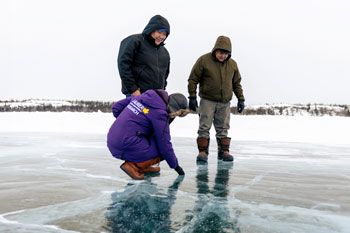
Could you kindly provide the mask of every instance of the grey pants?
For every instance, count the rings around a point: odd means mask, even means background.
[[[210,138],[210,130],[213,122],[216,132],[216,138],[223,138],[227,137],[230,126],[230,102],[226,103],[213,101],[201,98],[200,102],[199,111],[199,122],[198,137]]]

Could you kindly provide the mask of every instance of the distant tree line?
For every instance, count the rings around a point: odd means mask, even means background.
[[[70,103],[66,105],[62,104],[62,105],[51,104],[50,102],[42,104],[29,105],[27,104],[21,104],[21,101],[0,101],[0,112],[111,112],[111,108],[114,102],[97,101],[80,101],[64,101]],[[16,102],[18,104],[12,104]]]
[[[102,112],[109,113],[114,102],[102,101],[84,101],[80,100],[72,101],[58,101],[42,100],[44,101],[36,100],[25,100],[17,101],[19,100],[1,101],[0,99],[0,112]],[[247,106],[241,115],[282,115],[293,116],[298,115],[321,116],[341,116],[350,117],[350,105],[339,105],[309,104],[305,105],[299,104],[292,104],[290,105],[286,104],[274,105],[264,104],[266,105],[254,106]],[[231,113],[235,115],[239,115],[236,107],[231,107]]]
[[[267,104],[259,107],[248,107],[240,114],[247,115],[283,115],[292,116],[299,115],[320,116],[341,116],[350,117],[350,105],[337,105],[311,104],[303,105],[299,104],[291,105],[271,105]],[[237,107],[231,107],[231,113],[236,115],[240,113],[237,112]]]

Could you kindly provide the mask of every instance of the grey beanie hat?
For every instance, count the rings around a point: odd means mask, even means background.
[[[183,94],[179,93],[175,93],[170,95],[169,94],[168,101],[168,109],[169,113],[173,113],[181,109],[185,109],[188,108],[188,104],[187,99]]]

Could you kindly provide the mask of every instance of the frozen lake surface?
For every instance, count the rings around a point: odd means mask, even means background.
[[[350,232],[350,146],[344,142],[340,145],[311,142],[291,142],[287,136],[281,135],[281,141],[270,140],[277,129],[271,129],[266,140],[232,140],[231,151],[235,158],[234,163],[216,161],[216,143],[211,142],[208,165],[196,164],[195,123],[189,121],[194,132],[187,137],[172,125],[174,133],[173,142],[174,148],[180,162],[186,173],[185,178],[178,177],[176,172],[162,162],[160,176],[149,177],[143,181],[132,181],[119,167],[123,161],[113,159],[106,147],[106,135],[96,131],[92,133],[81,133],[58,130],[64,126],[51,126],[51,131],[38,129],[38,133],[28,128],[22,132],[18,128],[11,130],[0,130],[0,232],[152,232],[213,232],[270,233],[279,232],[314,233]],[[341,132],[346,126],[342,127],[343,117],[336,123],[340,128],[328,127]],[[4,129],[15,122],[2,121],[0,125]],[[30,120],[17,113],[17,117],[30,124]],[[300,132],[304,138],[313,136],[307,132]],[[41,118],[36,116],[37,121],[32,121],[32,125],[39,124]],[[261,128],[256,128],[257,132],[252,138],[257,139]],[[111,122],[104,118],[94,123],[107,121],[108,128]],[[251,125],[246,124],[247,129],[252,131]],[[1,115],[1,121],[9,116]],[[332,125],[333,120],[325,119]],[[50,124],[61,123],[56,120]],[[285,127],[294,128],[290,124]],[[314,118],[318,121],[323,118]]]

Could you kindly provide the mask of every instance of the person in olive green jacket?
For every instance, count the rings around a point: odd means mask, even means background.
[[[210,127],[214,124],[218,146],[218,159],[225,161],[233,161],[233,157],[229,152],[231,138],[227,137],[230,126],[230,102],[234,93],[238,100],[237,109],[240,114],[245,107],[244,102],[245,100],[241,84],[241,76],[236,62],[231,57],[232,48],[230,38],[223,36],[219,36],[211,52],[203,55],[198,59],[193,67],[188,80],[189,104],[189,108],[195,112],[198,106],[196,94],[197,94],[197,85],[199,84],[200,105],[199,110],[199,125],[197,142],[199,153],[197,157],[197,161],[207,162],[208,156],[208,150],[210,138]]]

